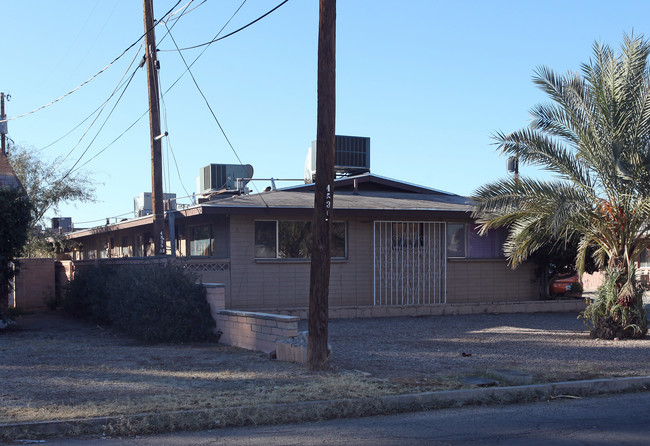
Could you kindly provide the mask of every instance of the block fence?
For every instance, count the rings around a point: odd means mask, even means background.
[[[274,314],[267,312],[225,310],[225,286],[221,284],[204,284],[212,316],[216,323],[216,330],[221,331],[220,343],[252,350],[257,350],[269,353],[275,350],[280,354],[280,350],[292,350],[292,352],[282,355],[295,362],[303,362],[304,351],[298,352],[300,346],[295,346],[293,341],[298,337],[298,321],[307,318],[307,308],[281,309],[268,310],[282,314]],[[498,302],[397,306],[333,307],[329,309],[329,318],[352,318],[445,315],[480,314],[552,312],[581,312],[586,306],[585,299],[509,302]]]
[[[485,314],[565,312],[582,312],[586,306],[585,298],[576,298],[575,299],[534,301],[506,302],[500,301],[494,302],[451,304],[389,306],[329,307],[329,315],[331,319],[341,318],[398,317],[403,316],[410,317],[450,315]],[[304,308],[278,309],[279,313],[304,319],[308,317],[308,309]]]
[[[224,344],[252,350],[257,350],[269,353],[276,350],[276,341],[294,338],[298,336],[298,317],[275,314],[229,310],[225,310],[225,286],[221,284],[204,284],[207,294],[207,299],[211,309],[212,316],[216,323],[215,330],[221,332],[220,342]]]

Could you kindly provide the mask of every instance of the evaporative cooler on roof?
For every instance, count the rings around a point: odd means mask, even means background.
[[[252,177],[254,171],[252,166],[248,164],[243,165],[233,164],[211,164],[200,169],[200,188],[199,192],[203,194],[221,190],[225,190],[229,191],[240,190],[247,184]],[[242,179],[238,185],[237,179]]]
[[[370,137],[364,137],[336,135],[334,169],[337,175],[351,175],[370,172]],[[316,172],[316,164],[317,142],[313,141],[309,150],[305,164],[305,183],[312,183]]]

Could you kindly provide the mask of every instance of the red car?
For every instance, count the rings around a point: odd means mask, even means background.
[[[568,275],[559,275],[555,277],[550,280],[549,289],[550,296],[564,295],[570,292],[578,293],[582,293],[582,283],[579,278],[578,274],[572,274]]]

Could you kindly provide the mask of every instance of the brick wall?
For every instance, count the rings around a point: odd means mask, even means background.
[[[507,301],[481,302],[422,305],[384,306],[340,307],[330,307],[328,314],[331,319],[346,318],[393,317],[410,317],[448,315],[485,314],[525,313],[554,312],[579,312],[584,310],[586,304],[584,299],[567,299],[565,300],[529,301]],[[304,319],[308,318],[308,310],[304,308],[278,310],[280,313]]]
[[[204,285],[206,289],[206,297],[211,309],[211,314],[216,323],[215,331],[221,331],[220,343],[252,350],[259,350],[267,353],[276,350],[276,340],[292,338],[297,336],[299,318],[290,316],[264,313],[257,313],[242,311],[225,310],[225,303],[226,297],[224,284],[209,283]]]
[[[252,350],[258,350],[267,353],[276,350],[276,341],[296,337],[298,333],[298,317],[282,315],[229,310],[219,310],[217,314],[216,322],[218,330],[222,332],[220,342],[225,344]]]
[[[256,310],[262,308],[290,308],[300,306],[308,306],[309,290],[310,262],[305,259],[254,259],[254,220],[249,217],[231,216],[231,227],[230,290],[227,290],[227,300],[226,305],[228,309]],[[369,305],[373,303],[372,290],[373,271],[372,248],[372,222],[349,221],[347,226],[348,258],[344,260],[333,260],[331,266],[329,304],[338,306],[357,305]],[[264,216],[265,220],[274,219],[274,216]]]
[[[49,258],[24,258],[19,260],[19,271],[14,281],[14,305],[23,310],[38,310],[47,308],[47,301],[54,300],[56,290],[55,267],[55,259]]]
[[[535,273],[536,266],[530,261],[522,264],[514,270],[508,266],[506,260],[475,260],[457,260],[449,261],[447,265],[447,303],[468,303],[522,301],[538,299],[538,285]]]

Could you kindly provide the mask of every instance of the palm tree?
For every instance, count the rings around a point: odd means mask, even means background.
[[[513,268],[546,244],[578,240],[577,268],[582,273],[588,252],[592,252],[598,265],[606,268],[607,276],[594,302],[583,313],[594,337],[639,337],[646,334],[647,324],[640,290],[634,279],[635,262],[650,243],[650,77],[648,63],[650,44],[643,37],[625,36],[619,53],[600,43],[594,43],[592,60],[581,65],[581,73],[570,72],[562,76],[545,67],[537,68],[533,81],[550,97],[551,103],[537,105],[531,111],[532,121],[529,127],[509,134],[497,133],[495,137],[499,148],[504,154],[517,157],[522,163],[540,166],[553,174],[550,179],[516,178],[505,179],[481,187],[473,194],[477,204],[476,215],[484,231],[497,227],[508,227],[510,232],[504,248]]]

